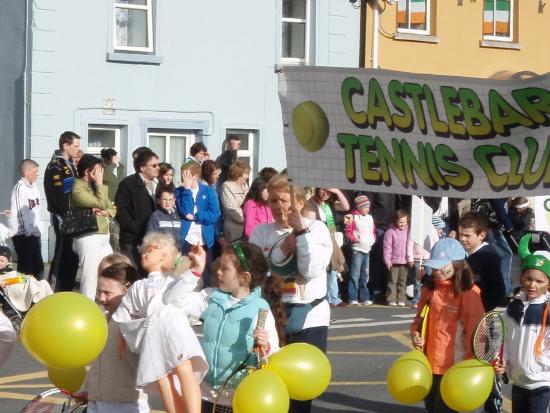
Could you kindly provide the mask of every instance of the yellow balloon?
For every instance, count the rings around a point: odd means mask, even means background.
[[[422,351],[415,349],[413,350],[408,352],[404,354],[397,359],[397,361],[402,360],[416,360],[421,362],[429,371],[431,375],[432,373],[431,366],[429,361],[425,354]]]
[[[325,354],[319,349],[312,345],[304,343],[292,343],[282,348],[277,352],[270,356],[267,367],[281,377],[287,388],[291,399],[303,401],[307,400],[311,400],[321,395],[329,385],[331,376],[331,366],[329,361]]]
[[[234,394],[232,405],[234,413],[287,413],[289,408],[289,395],[284,383],[275,373],[267,369],[261,369],[255,371],[246,377],[238,386]]]
[[[48,376],[53,385],[58,388],[73,393],[80,389],[85,379],[86,375],[86,371],[84,366],[68,369],[60,369],[48,368]]]
[[[425,364],[418,360],[412,359],[398,359],[393,363],[388,372],[387,377],[387,387],[388,391],[393,398],[398,401],[407,404],[414,404],[424,399],[428,394],[432,385],[432,375],[431,371]]]
[[[444,375],[441,382],[440,392],[444,401],[451,409],[459,411],[468,411],[475,410],[482,406],[488,397],[493,385],[494,376],[494,372],[492,367],[483,364],[477,360],[472,359],[459,362],[450,368]]]
[[[21,328],[20,339],[25,348],[35,359],[49,367],[57,369],[68,369],[87,365],[99,355],[105,344],[107,337],[107,322],[100,308],[92,301],[78,293],[68,292],[61,292],[47,297],[32,307],[25,317]]]

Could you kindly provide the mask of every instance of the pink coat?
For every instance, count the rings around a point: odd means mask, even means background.
[[[259,224],[265,223],[269,223],[273,222],[271,210],[268,206],[263,204],[259,204],[254,200],[250,199],[245,202],[242,207],[243,211],[244,225],[244,237],[249,238],[253,231],[255,227]]]
[[[409,228],[402,230],[398,229],[392,224],[384,234],[383,249],[383,256],[385,265],[389,267],[394,264],[406,264],[410,261],[407,255],[407,244],[409,236]]]

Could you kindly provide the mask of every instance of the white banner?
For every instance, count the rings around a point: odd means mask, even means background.
[[[381,70],[291,66],[282,68],[279,80],[279,93],[282,106],[288,172],[299,185],[422,195],[477,198],[490,198],[549,193],[550,184],[550,74],[529,79],[507,81],[414,74]]]

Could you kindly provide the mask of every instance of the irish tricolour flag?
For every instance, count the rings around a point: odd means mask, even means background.
[[[484,0],[484,12],[483,31],[484,35],[497,36],[509,36],[510,30],[510,20],[511,0]]]
[[[407,26],[407,24],[413,25],[424,24],[426,23],[426,0],[398,0],[397,17],[397,22],[400,27]]]

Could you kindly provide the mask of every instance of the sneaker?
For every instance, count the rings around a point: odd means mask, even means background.
[[[195,317],[190,316],[189,319],[189,324],[192,326],[198,326],[202,325],[202,321],[199,319]]]
[[[401,307],[405,307],[405,303],[403,302],[397,302],[397,306]]]
[[[373,301],[369,300],[368,300],[361,302],[360,305],[365,306],[369,306],[373,304]]]
[[[387,305],[394,307],[398,305],[397,304],[396,302],[391,302]]]
[[[358,301],[354,300],[351,301],[347,304],[350,306],[355,306],[359,305]]]

